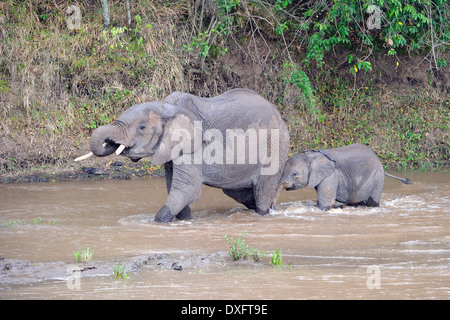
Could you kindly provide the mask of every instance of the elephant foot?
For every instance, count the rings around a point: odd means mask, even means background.
[[[379,202],[375,201],[372,197],[369,197],[367,201],[367,206],[372,207],[377,207],[379,206]]]
[[[330,207],[332,206],[326,206],[322,205],[319,201],[318,203],[318,207],[320,210],[327,211],[332,208]]]
[[[179,220],[184,220],[191,219],[191,211],[189,206],[187,206],[181,210],[180,213],[177,214],[176,217]]]
[[[269,214],[270,210],[270,208],[266,209],[265,210],[258,207],[254,210],[260,215],[265,215]]]
[[[171,214],[171,212],[170,208],[165,205],[158,211],[154,219],[154,221],[158,222],[167,223],[172,221],[174,217],[175,216]]]

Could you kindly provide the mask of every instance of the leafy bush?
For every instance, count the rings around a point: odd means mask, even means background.
[[[235,261],[242,259],[243,260],[247,259],[252,256],[255,262],[259,262],[265,256],[265,252],[261,252],[254,248],[249,247],[244,238],[246,234],[244,231],[236,240],[226,235],[224,237],[227,241],[227,242],[230,247],[228,253],[233,259]]]
[[[306,46],[306,52],[303,62],[307,68],[312,61],[320,68],[324,63],[324,55],[329,51],[339,46],[345,47],[352,52],[347,59],[351,66],[349,71],[354,74],[360,70],[371,71],[372,67],[368,59],[375,51],[384,51],[387,55],[396,56],[399,52],[412,54],[416,53],[425,54],[431,68],[437,69],[448,66],[443,54],[450,44],[450,23],[448,17],[450,13],[450,7],[447,1],[441,0],[334,0],[297,2],[292,0],[274,0],[270,1],[258,0],[213,0],[205,3],[215,4],[216,9],[209,19],[199,18],[204,24],[191,43],[184,46],[191,51],[195,48],[199,49],[199,57],[203,59],[217,57],[217,52],[224,54],[228,51],[223,41],[230,36],[234,37],[238,31],[249,30],[254,35],[257,31],[261,37],[273,31],[280,42],[289,47],[288,43],[299,48]],[[202,13],[209,10],[197,10]],[[211,48],[216,48],[213,55]]]
[[[425,53],[430,63],[430,67],[438,69],[447,65],[447,61],[442,55],[449,46],[450,34],[450,25],[448,17],[450,13],[450,7],[447,1],[439,0],[409,0],[405,1],[393,0],[337,0],[333,1],[324,1],[310,2],[297,10],[297,29],[302,29],[308,31],[308,42],[306,58],[303,62],[307,65],[314,60],[319,67],[324,63],[324,54],[339,45],[346,47],[356,53],[349,55],[349,61],[352,65],[350,71],[354,73],[361,69],[367,71],[371,71],[371,64],[367,60],[375,50],[383,50],[389,55],[395,56],[398,52],[417,53]],[[299,19],[302,13],[304,20]]]
[[[115,120],[121,112],[133,104],[162,98],[174,91],[188,92],[200,96],[213,96],[233,87],[250,87],[278,105],[289,125],[293,150],[334,146],[356,141],[371,142],[381,152],[390,148],[384,159],[390,162],[405,161],[409,164],[416,163],[418,158],[448,159],[448,108],[447,97],[441,93],[447,89],[445,68],[434,75],[426,71],[448,67],[449,23],[449,3],[441,0],[356,0],[295,1],[291,0],[214,0],[130,1],[132,22],[127,24],[127,15],[120,1],[110,1],[111,25],[105,30],[102,18],[100,1],[69,1],[80,8],[82,19],[79,29],[68,29],[69,16],[61,2],[32,0],[26,1],[0,1],[0,102],[0,182],[8,175],[34,171],[72,170],[72,158],[88,149],[88,137],[93,129]],[[398,71],[409,69],[411,61],[421,62],[419,76],[411,80],[386,74],[382,66],[403,62]],[[410,110],[423,106],[420,116],[432,126],[408,128],[409,116],[416,117]],[[389,98],[381,85],[399,83],[410,80],[406,89]],[[423,94],[404,106],[400,99],[411,96],[409,86],[416,86]],[[393,127],[392,123],[404,123],[408,131],[394,132],[404,127]],[[392,121],[384,113],[398,117],[403,121]],[[361,70],[369,72],[374,69],[370,74],[357,78]],[[426,100],[429,95],[423,88],[431,89],[432,101]],[[339,60],[326,58],[332,52]],[[407,146],[397,143],[399,137]],[[407,58],[404,53],[418,57]],[[429,70],[422,68],[428,62]]]

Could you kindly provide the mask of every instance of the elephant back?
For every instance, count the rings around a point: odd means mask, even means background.
[[[367,181],[372,181],[376,180],[381,184],[384,180],[384,170],[382,165],[375,153],[371,149],[364,145],[360,144],[354,144],[334,149],[323,150],[336,160],[336,168],[342,175],[345,179],[349,195],[348,197],[349,201],[355,202],[361,189],[361,185]]]
[[[198,97],[187,93],[175,92],[165,98],[164,102],[186,109],[196,114],[198,119],[204,121],[204,128],[208,129],[212,128],[222,130],[239,128],[246,130],[250,127],[281,129],[283,134],[287,133],[287,128],[278,111],[274,105],[252,90],[244,88],[238,88],[227,91],[220,95],[208,98]]]

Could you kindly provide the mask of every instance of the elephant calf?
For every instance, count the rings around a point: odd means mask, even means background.
[[[296,190],[306,186],[316,189],[318,206],[322,210],[327,210],[333,207],[336,200],[347,205],[356,205],[379,206],[383,188],[385,175],[399,180],[406,184],[410,183],[409,179],[396,177],[385,173],[381,163],[372,150],[361,144],[354,144],[338,148],[322,150],[309,150],[295,155],[286,162],[281,181],[281,188],[288,190]]]

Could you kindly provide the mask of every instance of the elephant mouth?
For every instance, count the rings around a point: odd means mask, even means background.
[[[130,148],[131,147],[127,147],[123,144],[120,144],[113,141],[109,139],[107,139],[103,144],[104,149],[109,148],[116,151],[114,152],[118,155],[122,155],[125,156]]]
[[[133,162],[137,162],[141,160],[142,158],[143,157],[135,156],[130,156],[129,153],[130,149],[134,146],[127,147],[123,144],[119,144],[114,142],[110,140],[108,140],[104,142],[106,143],[108,147],[115,148],[115,153],[118,155],[124,156],[130,158],[131,161]]]
[[[99,147],[95,153],[91,146],[92,151],[87,154],[74,159],[74,161],[79,161],[84,160],[91,157],[95,155],[98,156],[106,156],[115,153],[122,156],[130,158],[131,161],[136,162],[140,161],[144,156],[140,154],[135,154],[131,151],[135,146],[135,144],[131,145],[132,146],[127,146],[123,143],[117,142],[109,138],[104,140]]]
[[[291,185],[284,190],[288,190],[286,191],[292,191],[300,189],[305,187],[305,185],[291,184],[293,185]]]
[[[128,148],[123,144],[119,144],[112,141],[112,140],[108,139],[103,142],[102,147],[102,152],[96,153],[92,151],[87,154],[86,154],[75,159],[73,160],[76,161],[81,161],[91,157],[95,155],[100,156],[106,156],[111,154],[114,152],[118,155],[123,154],[121,155],[125,155]]]

